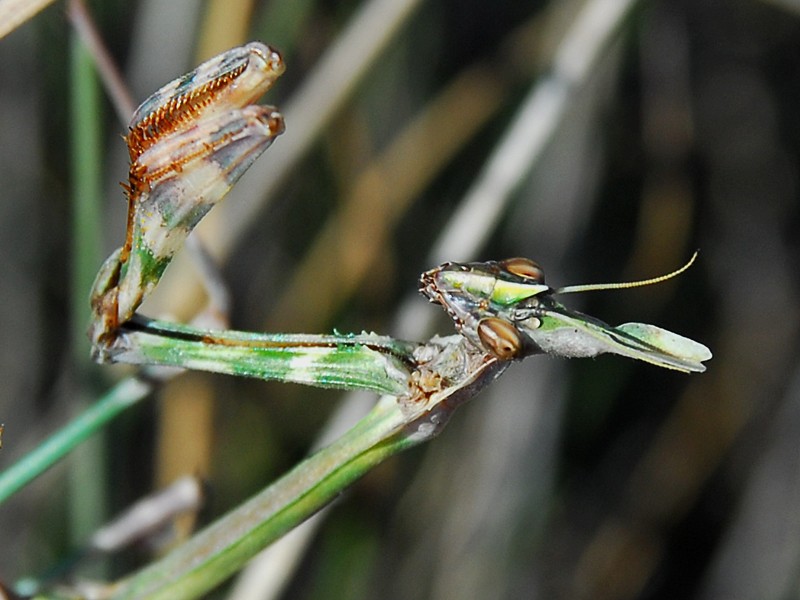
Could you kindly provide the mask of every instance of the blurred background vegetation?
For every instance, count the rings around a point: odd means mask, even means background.
[[[648,277],[675,269],[699,247],[699,261],[686,275],[659,287],[567,297],[568,304],[613,324],[633,320],[657,324],[706,343],[715,354],[704,375],[686,376],[616,357],[569,361],[540,356],[520,363],[458,413],[437,440],[387,462],[359,482],[328,513],[282,584],[284,598],[545,598],[642,599],[790,598],[800,596],[800,367],[798,345],[800,86],[800,1],[655,0],[631,4],[585,80],[569,89],[543,153],[534,156],[475,253],[471,243],[484,222],[463,228],[464,244],[438,260],[486,260],[521,255],[540,261],[552,286]],[[377,1],[107,1],[87,5],[136,102],[218,51],[258,38],[282,50],[289,69],[265,101],[285,109],[287,130],[199,232],[221,265],[232,299],[231,323],[236,329],[309,332],[372,330],[407,338],[430,335],[396,316],[404,301],[430,317],[438,311],[413,296],[418,274],[432,266],[432,248],[512,126],[523,139],[536,136],[515,119],[528,94],[554,79],[554,51],[588,5],[606,15],[619,1],[430,0],[379,13]],[[125,126],[90,69],[60,1],[0,40],[0,419],[5,425],[0,468],[7,467],[104,391],[125,369],[91,366],[83,333],[89,317],[85,299],[93,272],[123,239],[125,202],[117,184],[126,175]],[[206,375],[178,377],[86,446],[0,507],[0,580],[7,582],[53,567],[107,518],[185,473],[201,476],[211,491],[201,514],[180,524],[178,538],[240,503],[303,458],[338,402],[334,392]],[[386,36],[364,72],[336,104],[323,87],[304,87],[342,39],[368,40],[373,34]],[[188,320],[205,301],[190,261],[177,261],[145,313]],[[81,569],[78,574],[115,578],[151,560],[151,550],[141,547]],[[92,193],[103,202],[76,212]],[[433,329],[452,332],[442,313]],[[379,16],[371,25],[361,18],[371,9]]]

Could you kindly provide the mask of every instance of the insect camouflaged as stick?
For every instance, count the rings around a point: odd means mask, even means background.
[[[527,259],[443,265],[422,275],[421,291],[447,309],[460,333],[417,343],[369,333],[347,335],[265,334],[231,331],[207,331],[190,326],[148,319],[135,313],[144,298],[153,288],[179,246],[204,214],[223,196],[263,150],[283,131],[283,118],[274,108],[249,105],[284,71],[280,55],[263,44],[253,43],[224,53],[157,91],[134,113],[128,136],[131,164],[126,189],[130,206],[126,242],[101,266],[92,293],[93,322],[90,333],[97,361],[181,367],[326,387],[369,390],[389,395],[349,432],[165,558],[105,590],[117,597],[173,597],[181,593],[198,595],[229,576],[258,550],[332,500],[344,487],[389,456],[431,438],[441,430],[454,410],[503,373],[511,361],[542,352],[563,356],[590,356],[609,351],[681,371],[702,371],[711,352],[701,344],[650,325],[634,323],[614,327],[561,306],[554,299],[555,294],[634,285],[547,287],[541,267]],[[0,474],[0,500],[8,496],[150,391],[150,385],[133,377],[105,397],[9,471]],[[679,272],[639,283],[655,283]]]
[[[576,357],[612,352],[684,372],[704,371],[702,363],[711,356],[706,346],[649,324],[629,323],[614,327],[560,305],[554,298],[556,294],[650,284],[675,276],[692,263],[669,275],[633,284],[590,285],[553,289],[545,284],[543,270],[532,260],[521,258],[480,263],[447,263],[422,275],[420,291],[449,312],[460,335],[413,343],[367,333],[352,335],[260,334],[231,331],[210,332],[133,315],[143,298],[154,288],[171,258],[196,224],[283,129],[282,117],[274,108],[250,105],[284,70],[279,54],[258,42],[222,54],[163,87],[136,109],[128,136],[131,164],[127,189],[130,207],[126,244],[106,261],[96,280],[93,298],[95,320],[91,333],[98,361],[174,366],[330,387],[371,390],[397,396],[407,404],[453,393],[497,376],[508,362],[539,353]]]

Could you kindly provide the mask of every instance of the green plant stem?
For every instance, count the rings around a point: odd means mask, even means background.
[[[369,414],[340,439],[310,457],[272,485],[194,537],[190,541],[162,559],[114,586],[111,598],[160,598],[173,600],[198,597],[223,581],[238,570],[259,551],[323,507],[345,488],[386,458],[425,440],[425,436],[405,435],[402,430],[406,419],[395,399],[385,397]]]
[[[73,33],[70,47],[71,69],[70,108],[71,116],[72,174],[72,207],[71,236],[72,240],[70,321],[71,339],[71,396],[77,400],[80,407],[88,406],[93,395],[90,382],[91,371],[87,364],[89,345],[85,331],[89,320],[86,292],[91,286],[101,253],[99,236],[102,230],[99,219],[102,203],[102,144],[100,91],[92,57],[77,35]],[[106,466],[103,440],[101,436],[85,446],[70,464],[69,483],[70,487],[69,504],[71,534],[75,543],[87,536],[101,523],[106,511]]]
[[[94,434],[123,411],[146,397],[151,392],[151,385],[137,378],[129,378],[118,384],[97,401],[86,409],[83,413],[5,471],[0,474],[0,504],[56,463],[85,440]]]
[[[102,212],[102,133],[99,127],[101,108],[99,87],[91,56],[78,37],[73,34],[71,48],[72,78],[70,107],[71,111],[72,179],[72,221],[71,326],[74,351],[80,359],[79,364],[86,364],[85,358],[89,352],[89,343],[86,333],[90,315],[87,297],[92,285],[102,253],[100,237],[102,229],[99,216]]]

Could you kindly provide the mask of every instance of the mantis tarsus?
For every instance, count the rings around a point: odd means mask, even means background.
[[[107,259],[97,276],[91,299],[94,317],[90,332],[95,351],[101,354],[105,341],[111,337],[119,324],[129,320],[143,300],[153,289],[177,250],[200,220],[230,189],[255,160],[284,129],[283,118],[274,107],[252,105],[274,82],[285,69],[280,54],[263,44],[255,42],[226,52],[204,63],[191,72],[164,86],[141,104],[132,117],[126,139],[131,160],[128,181],[124,186],[128,199],[128,213],[125,245]]]

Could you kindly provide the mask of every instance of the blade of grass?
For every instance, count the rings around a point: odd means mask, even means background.
[[[285,476],[190,540],[171,554],[116,585],[112,599],[139,598],[168,598],[172,600],[198,597],[237,571],[259,550],[278,538],[321,508],[367,471],[393,454],[411,445],[409,438],[389,437],[404,421],[394,398],[388,398],[339,440],[301,463]]]
[[[52,3],[55,0],[0,0],[0,38],[2,38]]]
[[[100,255],[100,219],[102,200],[102,146],[100,91],[92,57],[77,34],[71,36],[71,79],[70,98],[72,154],[72,190],[73,216],[71,225],[72,235],[72,264],[70,315],[72,364],[74,368],[75,396],[87,405],[91,394],[89,387],[90,370],[86,368],[89,345],[85,331],[89,320],[86,292],[92,286]],[[78,540],[85,538],[97,527],[105,513],[105,464],[102,438],[96,438],[80,450],[71,465],[70,476],[70,514],[73,536]]]
[[[129,407],[134,405],[148,395],[151,390],[151,384],[136,378],[129,378],[120,383],[86,409],[80,415],[6,470],[0,474],[0,504],[56,463],[84,441]]]

